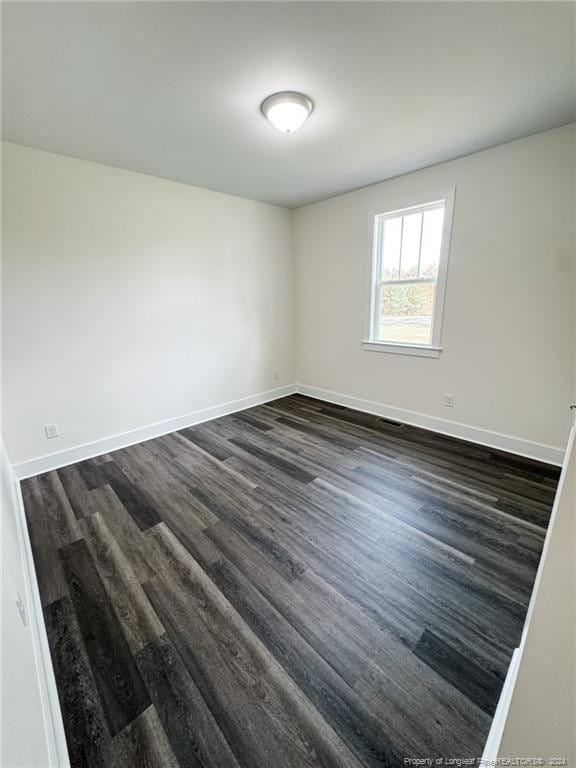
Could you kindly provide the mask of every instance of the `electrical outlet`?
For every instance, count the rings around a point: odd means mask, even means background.
[[[280,376],[278,371],[276,371],[273,373],[273,377],[274,381],[279,381]]]
[[[45,435],[47,439],[53,439],[59,437],[59,432],[57,424],[53,423],[53,424],[44,425],[44,429]]]
[[[27,622],[26,611],[22,598],[19,592],[17,590],[16,597],[16,605],[18,609],[19,614],[24,625],[26,626]]]
[[[455,399],[453,394],[446,393],[444,396],[444,406],[446,407],[453,408],[454,406],[454,401]]]

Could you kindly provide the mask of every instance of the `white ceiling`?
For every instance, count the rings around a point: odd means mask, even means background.
[[[561,2],[450,2],[446,3],[250,2],[214,3],[174,2],[4,2],[3,7],[3,138],[51,151],[273,203],[295,207],[406,172],[576,120],[574,57],[574,4]],[[317,109],[299,133],[279,134],[258,112],[262,98],[278,90],[302,90],[314,99]]]

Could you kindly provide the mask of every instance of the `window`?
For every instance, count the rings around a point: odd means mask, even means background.
[[[439,199],[402,209],[375,215],[373,227],[372,274],[369,339],[363,344],[369,349],[435,356],[439,355],[442,314],[454,194],[453,190]]]

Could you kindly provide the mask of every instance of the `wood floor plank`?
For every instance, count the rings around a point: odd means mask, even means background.
[[[488,714],[494,714],[503,682],[501,679],[475,664],[449,645],[441,640],[428,630],[425,631],[414,649],[415,654],[439,674],[466,695]]]
[[[285,528],[283,536],[289,539],[291,550],[301,555],[323,579],[363,611],[374,621],[408,647],[415,645],[425,627],[429,626],[478,663],[486,665],[496,673],[504,675],[511,657],[513,646],[499,643],[484,632],[480,633],[471,627],[468,615],[464,612],[448,614],[442,607],[430,602],[426,597],[413,589],[407,587],[403,580],[388,571],[385,578],[374,578],[373,572],[362,568],[353,552],[346,552],[339,548],[333,548],[325,535],[315,539],[300,528],[292,526],[294,533]],[[241,554],[242,559],[254,568],[255,552]],[[217,527],[206,532],[213,537],[217,534]],[[227,542],[225,537],[220,546],[225,548]],[[236,541],[233,547],[241,549]]]
[[[273,565],[289,582],[302,575],[306,569],[306,565],[291,555],[285,547],[259,527],[254,526],[239,513],[222,501],[216,501],[205,491],[197,487],[194,492],[205,505],[211,507],[221,520],[225,520],[262,551],[264,555]]]
[[[239,412],[230,417],[233,421],[239,421],[243,423],[253,427],[258,430],[263,431],[269,431],[273,427],[265,421],[247,412]]]
[[[126,510],[112,489],[107,485],[93,492],[98,494],[98,513],[102,517],[106,524],[113,534],[115,539],[138,579],[142,583],[150,579],[154,574],[153,560],[152,555],[148,550],[147,540],[144,533],[140,529]]]
[[[123,505],[142,531],[162,521],[159,514],[145,494],[134,484],[130,482],[115,462],[110,462],[100,466],[99,469]]]
[[[201,529],[216,521],[212,513],[197,504],[190,490],[190,481],[183,469],[178,467],[174,460],[150,450],[149,446],[133,446],[115,456],[115,461],[125,474],[142,488],[156,508],[162,510],[163,519],[169,516],[186,522],[187,527]]]
[[[431,689],[439,684],[427,674],[424,665],[415,662],[410,650],[383,633],[372,622],[324,586],[309,572],[288,590],[254,558],[247,567],[248,558],[242,551],[242,543],[231,533],[218,528],[218,535],[214,537],[230,559],[242,564],[245,574],[268,600],[349,686],[354,687],[363,681],[385,679],[388,695],[385,703],[380,700],[378,707],[380,715],[389,724],[389,732],[385,731],[395,749],[399,750],[403,757],[415,755],[419,750],[427,753],[434,741],[441,741],[444,747],[452,746],[453,750],[474,739],[475,734],[483,733],[487,720],[484,714],[447,686],[434,706],[438,720],[444,724],[451,721],[454,727],[449,739],[437,731],[436,720],[423,721],[422,716],[435,699]],[[402,723],[395,721],[394,713],[398,707],[421,712],[420,719]],[[410,677],[410,687],[400,686],[396,680],[401,677]],[[403,744],[411,744],[416,753],[407,751]]]
[[[180,765],[189,768],[238,768],[238,764],[214,717],[175,649],[167,637],[164,635],[140,651],[136,659],[171,745]]]
[[[126,768],[126,766],[138,766],[138,768],[180,768],[180,764],[176,758],[154,706],[150,706],[111,741],[110,768]]]
[[[221,558],[221,553],[204,531],[198,530],[191,531],[184,526],[176,525],[173,520],[169,520],[151,529],[152,532],[166,528],[170,531],[197,561],[207,568]],[[166,571],[170,566],[170,562],[162,557],[156,550],[154,556],[157,572]],[[148,537],[152,540],[152,536]]]
[[[201,427],[194,427],[179,431],[181,435],[191,442],[194,443],[207,453],[219,460],[224,460],[232,455],[230,450],[212,438]]]
[[[58,548],[81,538],[82,534],[76,517],[67,497],[57,472],[50,472],[37,477],[44,507],[43,512],[50,520],[49,526],[54,545]]]
[[[559,468],[296,394],[23,481],[25,510],[73,766],[242,768],[364,768],[404,766],[406,758],[480,756],[514,648],[519,644],[559,475]]]
[[[258,591],[245,576],[227,561],[221,559],[211,567],[210,573],[218,586],[252,629],[265,644],[327,721],[343,739],[364,765],[395,765],[401,762],[370,712],[366,710],[361,699],[357,695],[334,670],[331,666]]]
[[[405,427],[403,431],[385,431],[381,429],[372,429],[366,425],[360,425],[338,418],[337,413],[328,412],[323,407],[320,413],[306,412],[307,417],[313,422],[334,428],[338,424],[338,431],[361,438],[365,447],[381,454],[390,456],[392,451],[396,450],[397,456],[415,457],[428,463],[432,466],[449,467],[467,475],[474,474],[478,471],[480,476],[505,487],[504,470],[510,455],[499,454],[495,452],[484,453],[479,456],[469,455],[476,449],[468,443],[414,428]],[[515,466],[517,458],[510,458],[511,466]],[[551,468],[552,474],[557,473],[557,468]],[[518,514],[522,514],[522,509],[517,509]],[[531,501],[531,506],[538,502]]]
[[[188,483],[191,479],[196,480],[199,474],[208,476],[212,479],[221,478],[224,485],[233,484],[240,487],[247,494],[254,486],[239,475],[227,465],[225,461],[218,460],[195,444],[188,441],[179,433],[165,436],[162,446],[164,450],[168,449],[173,458],[176,462],[177,468],[181,473],[181,477]],[[210,429],[215,425],[211,424]]]
[[[44,609],[44,617],[54,670],[58,684],[59,701],[66,730],[66,736],[71,766],[75,768],[107,768],[110,764],[110,738],[105,717],[71,602],[67,596],[52,603]]]
[[[61,549],[60,554],[67,580],[72,601],[98,692],[102,702],[110,733],[114,736],[122,730],[152,703],[143,683],[124,635],[119,624],[85,541],[80,540]]]
[[[244,440],[234,438],[230,442],[253,456],[259,460],[276,468],[283,472],[293,479],[306,483],[311,482],[315,476],[307,471],[302,469],[297,465],[273,453]]]
[[[147,592],[198,687],[212,712],[217,712],[221,728],[230,746],[239,760],[256,768],[272,765],[289,768],[295,765],[357,768],[360,764],[337,735],[242,619],[204,571],[174,537],[159,530],[152,533],[173,562],[173,576],[162,579],[156,577],[147,586]],[[246,696],[246,690],[253,691],[253,696]]]
[[[89,516],[98,510],[98,498],[87,486],[81,473],[76,465],[70,465],[57,470],[58,475],[70,504],[75,514],[78,519]]]
[[[68,589],[63,574],[61,564],[57,555],[57,547],[53,537],[49,517],[45,510],[45,501],[42,494],[38,478],[31,478],[22,482],[21,487],[37,578],[42,606],[46,606],[68,594]]]
[[[278,423],[289,427],[293,429],[318,438],[322,441],[347,449],[352,450],[359,446],[360,442],[351,438],[344,437],[337,434],[332,434],[334,430],[330,431],[320,426],[315,426],[302,419],[286,417],[279,417]]]
[[[129,562],[101,514],[97,513],[81,521],[82,529],[85,535],[85,539],[115,614],[133,654],[154,640],[159,638],[164,632],[162,625],[149,602]]]
[[[84,461],[80,462],[75,465],[84,482],[84,483],[89,490],[94,490],[101,487],[107,483],[107,480],[104,474],[100,469],[101,464],[96,463],[92,458]]]
[[[361,565],[355,551],[346,553],[341,549],[331,552],[323,537],[323,554],[318,560],[318,551],[311,550],[310,545],[305,549],[315,570],[321,569],[328,579],[340,576],[340,584],[357,585],[356,594],[371,595],[372,604],[368,604],[368,613],[374,612],[374,603],[385,607],[386,613],[399,619],[394,629],[408,642],[407,638],[413,637],[415,643],[419,635],[411,628],[410,617],[414,617],[421,629],[429,624],[446,635],[459,649],[464,638],[463,650],[482,663],[493,665],[495,670],[506,669],[512,653],[513,645],[503,647],[485,630],[481,633],[471,625],[470,615],[465,611],[459,611],[455,614],[447,613],[445,604],[430,601],[427,596],[412,588],[403,578],[376,564],[376,569]],[[247,567],[253,579],[258,577],[265,593],[275,578],[262,556],[246,539],[223,529],[220,524],[205,531],[223,552],[241,569]],[[382,612],[377,612],[387,628],[391,629],[388,618],[383,618]],[[300,548],[307,539],[303,535],[298,542]],[[286,584],[279,591],[286,588]]]

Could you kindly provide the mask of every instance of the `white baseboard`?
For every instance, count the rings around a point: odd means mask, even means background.
[[[295,389],[298,393],[360,411],[380,416],[442,434],[462,439],[488,447],[505,451],[555,465],[561,466],[564,458],[564,449],[551,446],[484,429],[383,404],[303,384],[297,384]]]
[[[303,384],[296,384],[282,387],[196,411],[167,420],[15,464],[12,469],[18,479],[24,479],[80,461],[146,441],[181,429],[284,397],[296,392],[357,410],[381,416],[442,434],[467,440],[471,442],[560,466],[563,461],[564,453],[563,449],[415,412]]]
[[[73,447],[13,465],[13,470],[17,478],[21,480],[74,463],[136,444],[191,426],[293,394],[296,390],[295,385],[289,385],[232,401],[227,402],[122,433]]]
[[[6,473],[12,493],[12,498],[15,508],[15,523],[23,570],[23,582],[27,617],[32,643],[39,696],[42,712],[45,742],[49,768],[70,768],[67,746],[56,683],[49,647],[38,584],[20,485],[8,461],[2,445],[2,471]]]

